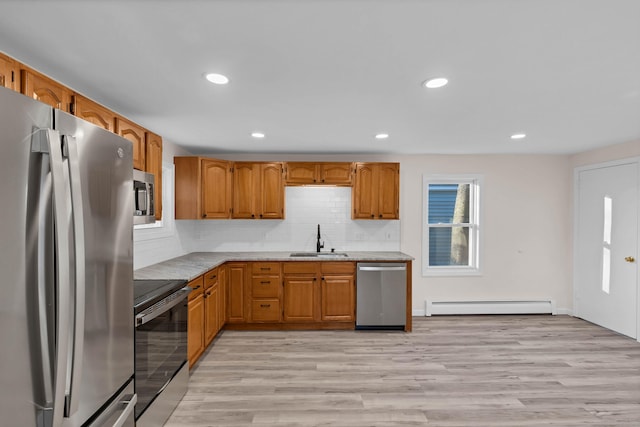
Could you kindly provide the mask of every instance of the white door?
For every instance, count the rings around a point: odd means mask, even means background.
[[[605,166],[577,171],[577,186],[575,268],[574,294],[576,316],[633,338],[637,338],[638,315],[637,252],[638,236],[638,162]]]

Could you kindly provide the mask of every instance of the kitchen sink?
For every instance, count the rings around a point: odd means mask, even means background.
[[[332,252],[296,252],[290,254],[290,257],[309,257],[330,258],[335,258],[348,257],[348,253]]]

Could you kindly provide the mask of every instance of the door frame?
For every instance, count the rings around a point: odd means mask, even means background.
[[[638,223],[636,241],[636,263],[636,340],[640,343],[640,251],[640,157],[632,157],[580,166],[574,168],[573,181],[573,217],[572,276],[573,313],[576,317],[578,313],[577,292],[577,277],[578,263],[576,257],[578,245],[579,197],[579,176],[581,172],[630,164],[635,164],[638,169],[638,175],[636,184],[638,207]]]

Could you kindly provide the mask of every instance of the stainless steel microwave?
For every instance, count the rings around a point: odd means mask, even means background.
[[[155,223],[155,204],[154,200],[155,190],[155,179],[153,174],[133,169],[133,182],[134,204],[133,221],[134,225],[141,224]]]

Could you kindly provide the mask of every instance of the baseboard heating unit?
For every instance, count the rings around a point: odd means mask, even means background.
[[[461,315],[484,314],[556,314],[555,302],[552,300],[524,300],[518,301],[514,300],[508,301],[439,301],[425,300],[425,316],[442,315]]]

